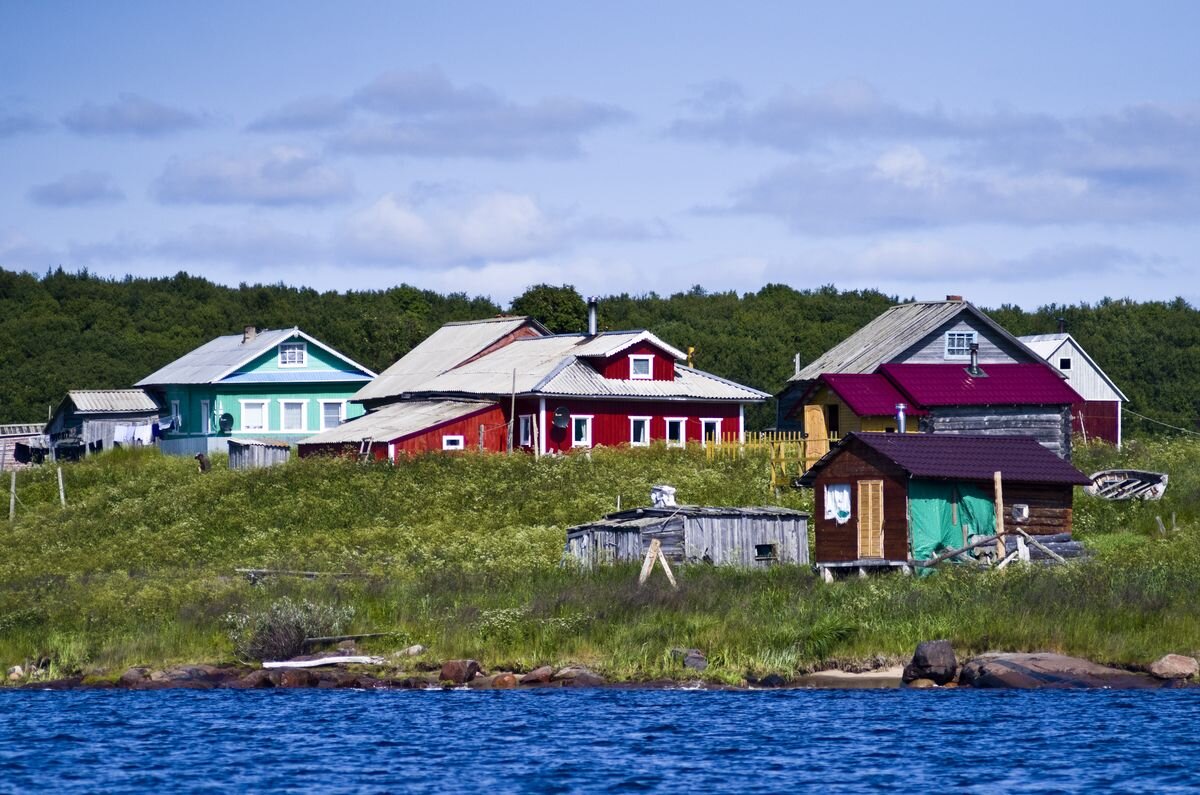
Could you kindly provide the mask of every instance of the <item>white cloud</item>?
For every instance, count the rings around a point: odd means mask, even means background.
[[[251,155],[211,155],[188,160],[177,158],[170,160],[154,186],[154,194],[161,203],[188,204],[322,205],[349,199],[354,191],[352,178],[347,171],[326,164],[310,151],[289,147],[276,147],[262,153]]]
[[[94,171],[83,171],[66,175],[52,182],[36,186],[30,189],[28,193],[29,198],[36,203],[47,206],[64,207],[114,203],[123,200],[125,196],[111,175]]]
[[[131,135],[141,137],[158,137],[199,127],[207,122],[204,115],[182,110],[130,93],[122,93],[115,102],[104,104],[88,102],[63,116],[62,122],[70,131],[84,135]]]

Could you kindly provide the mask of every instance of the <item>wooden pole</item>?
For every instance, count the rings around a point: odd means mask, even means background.
[[[60,465],[57,469],[57,480],[61,506],[65,508],[66,504],[65,492],[62,468]]]
[[[1002,473],[997,470],[994,474],[995,525],[994,530],[997,539],[996,544],[996,548],[997,560],[1002,560],[1005,556],[1005,547],[1002,537],[1004,533],[1004,506],[1002,484]]]
[[[647,550],[639,576],[638,581],[639,587],[645,583],[651,572],[661,547],[660,539],[654,538],[651,542]]]
[[[480,424],[478,430],[478,449],[481,453],[485,448],[485,426],[482,424]]]
[[[15,520],[16,494],[16,470],[15,468],[11,471],[10,480],[9,520],[11,522]]]
[[[517,371],[514,367],[512,375],[512,385],[510,409],[510,417],[508,422],[507,435],[507,451],[511,454],[514,448],[514,431],[516,418],[515,411],[515,400]]]

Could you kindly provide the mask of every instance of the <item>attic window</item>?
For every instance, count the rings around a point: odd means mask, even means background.
[[[302,367],[306,365],[306,343],[301,341],[299,342],[289,342],[281,343],[278,347],[278,365],[281,367]]]
[[[1071,370],[1071,358],[1060,358],[1059,361],[1059,366],[1058,364],[1060,370]]]
[[[648,380],[653,378],[653,355],[632,355],[629,357],[630,363],[630,378],[640,380]]]
[[[945,359],[968,359],[970,356],[970,347],[976,340],[976,333],[973,331],[962,332],[956,331],[946,332],[945,355]]]
[[[465,437],[462,435],[444,435],[442,438],[442,449],[446,451],[459,451],[465,449]]]

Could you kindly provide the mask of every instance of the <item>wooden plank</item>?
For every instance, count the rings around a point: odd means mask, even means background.
[[[995,519],[994,532],[996,535],[997,550],[996,548],[997,559],[1003,558],[1005,552],[1003,539],[1004,531],[1004,508],[1002,474],[999,470],[994,473],[994,493]]]
[[[639,576],[638,581],[639,586],[643,585],[647,580],[660,553],[661,543],[656,537],[651,541],[645,555]]]

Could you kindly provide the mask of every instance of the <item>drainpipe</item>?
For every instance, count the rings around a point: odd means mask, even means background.
[[[588,310],[588,336],[595,336],[598,332],[598,321],[597,317],[598,307],[598,297],[589,297],[587,306]]]
[[[900,434],[906,433],[906,414],[905,412],[907,407],[905,403],[902,402],[895,405],[896,413],[897,429]]]

